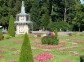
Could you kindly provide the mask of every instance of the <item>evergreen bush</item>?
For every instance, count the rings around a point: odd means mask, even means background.
[[[19,61],[20,62],[34,62],[31,49],[30,41],[27,34],[25,34],[24,39],[24,41],[22,45],[21,50]]]
[[[9,35],[13,37],[15,37],[15,31],[14,20],[13,16],[11,14],[9,21],[8,32]]]

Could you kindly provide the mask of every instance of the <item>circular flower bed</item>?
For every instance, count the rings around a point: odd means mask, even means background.
[[[40,62],[45,62],[43,61],[49,60],[53,58],[53,55],[47,52],[45,52],[38,54],[35,58],[36,60]]]

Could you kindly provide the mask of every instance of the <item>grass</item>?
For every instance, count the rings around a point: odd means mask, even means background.
[[[80,62],[80,55],[84,55],[84,47],[83,49],[84,45],[84,35],[76,34],[78,35],[67,36],[63,35],[65,36],[59,36],[60,42],[65,42],[65,45],[63,47],[57,48],[52,48],[48,49],[48,52],[52,53],[54,56],[54,58],[50,60],[46,61],[47,62],[63,62],[65,60],[71,60],[71,62]],[[18,35],[20,36],[17,36],[13,38],[7,39],[0,41],[0,62],[14,62],[14,61],[18,62],[20,50],[23,40],[23,35]],[[39,37],[35,38],[31,35],[29,35],[31,41],[32,51],[34,57],[40,53],[46,51],[46,50],[47,49],[36,46],[37,45],[43,46],[42,45],[40,39],[42,38]],[[67,48],[67,49],[63,50],[59,50],[60,48],[63,49],[63,48]],[[74,52],[77,52],[78,54],[79,55],[75,55]],[[71,48],[73,46],[78,46],[74,48]],[[77,44],[76,45],[72,43],[77,43]],[[36,62],[37,62],[35,59],[33,60]],[[80,42],[78,43],[76,42]],[[68,48],[66,47],[70,47]]]

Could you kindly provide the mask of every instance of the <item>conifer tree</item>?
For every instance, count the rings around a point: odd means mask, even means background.
[[[40,15],[41,11],[41,8],[39,7],[41,7],[39,3],[39,0],[34,0],[34,2],[33,2],[30,12],[32,22],[33,20],[34,27],[33,25],[34,29],[34,30],[39,29],[40,29],[41,22],[40,21],[40,17],[41,13]]]
[[[43,14],[41,18],[41,26],[45,28],[46,30],[47,28],[47,27],[50,22],[50,16],[47,14]]]
[[[30,41],[27,34],[25,34],[24,39],[24,41],[22,45],[21,50],[19,61],[20,62],[34,62],[31,49]]]
[[[15,30],[14,23],[14,19],[12,15],[11,14],[9,21],[8,32],[9,35],[13,37],[15,36]]]

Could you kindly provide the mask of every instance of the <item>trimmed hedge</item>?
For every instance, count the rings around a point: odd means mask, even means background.
[[[11,14],[9,21],[8,31],[8,35],[9,35],[13,37],[15,37],[15,29],[14,22],[14,18]]]
[[[21,50],[19,61],[20,62],[34,62],[33,58],[32,51],[30,43],[30,40],[27,34],[27,32],[24,37],[24,41],[22,45]]]
[[[59,41],[56,36],[47,36],[43,37],[41,41],[42,41],[42,44],[55,45],[55,44],[58,45]]]

